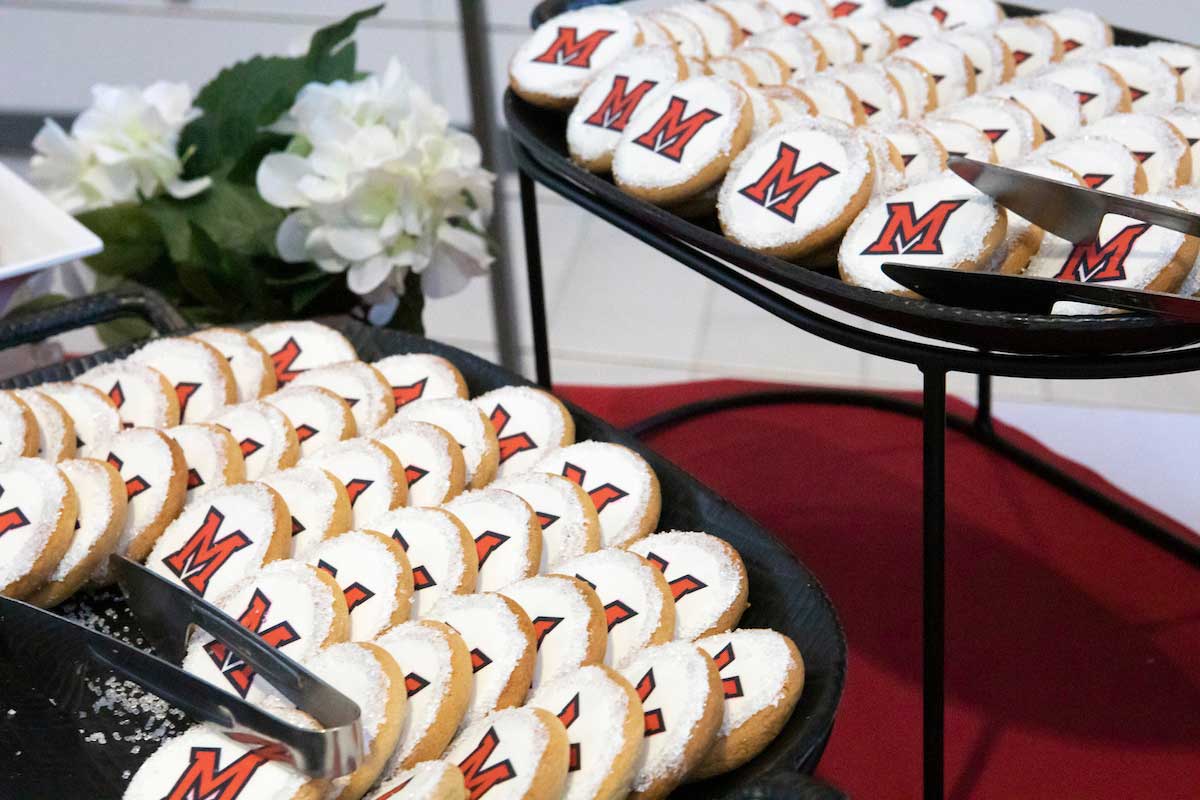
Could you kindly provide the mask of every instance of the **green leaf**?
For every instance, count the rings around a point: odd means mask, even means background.
[[[333,284],[334,280],[342,277],[336,274],[326,273],[324,280],[316,280],[293,289],[291,296],[290,309],[292,314],[299,314],[312,303]]]
[[[381,4],[352,14],[339,22],[317,31],[312,37],[306,60],[317,75],[319,80],[326,82],[339,79],[350,80],[354,78],[354,44],[350,40],[360,22],[378,14],[385,7]],[[349,50],[349,58],[344,54]]]
[[[154,336],[154,329],[146,321],[136,318],[121,318],[107,322],[100,323],[95,326],[96,333],[107,349],[131,342],[144,340]]]
[[[421,286],[420,276],[410,270],[405,278],[405,291],[392,318],[386,323],[386,327],[402,330],[421,335],[424,334],[422,315],[425,302]]]
[[[119,205],[78,214],[77,219],[103,240],[105,248],[102,252],[87,259],[87,263],[100,273],[123,276],[135,275],[147,270],[159,262],[165,254],[163,238],[156,220],[142,207],[134,205]]]
[[[270,255],[275,253],[275,233],[287,213],[266,203],[253,186],[241,185],[218,179],[205,194],[191,201],[190,218],[209,235],[221,249],[247,255]]]

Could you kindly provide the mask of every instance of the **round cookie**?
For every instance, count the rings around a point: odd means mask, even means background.
[[[100,364],[78,376],[75,381],[95,388],[107,395],[116,407],[124,427],[141,427],[168,428],[180,423],[180,408],[177,396],[170,382],[159,372],[153,368],[127,361]]]
[[[1041,228],[1010,210],[1005,209],[1006,221],[1006,232],[1004,240],[996,249],[985,271],[1007,274],[1020,274],[1026,269],[1033,254],[1038,250],[1045,233]],[[1035,155],[1034,159],[1014,165],[1013,169],[1071,184],[1084,185],[1078,174],[1056,162]]]
[[[252,401],[229,407],[215,417],[213,422],[229,431],[237,443],[244,460],[246,478],[254,480],[268,473],[293,466],[300,457],[300,445],[298,433],[285,413],[273,404],[263,401]]]
[[[311,369],[294,379],[293,386],[318,386],[332,391],[344,400],[351,408],[359,434],[364,435],[374,430],[391,418],[395,411],[395,403],[391,386],[385,377],[372,366],[355,360]]]
[[[785,83],[790,76],[791,69],[783,58],[768,49],[760,47],[747,47],[743,46],[734,51],[731,57],[754,77],[754,85],[777,85]]]
[[[757,0],[711,0],[710,4],[729,15],[745,36],[752,36],[759,33],[776,29],[785,24],[784,18],[778,9],[771,4]]]
[[[119,412],[109,397],[94,387],[83,383],[59,382],[39,385],[37,390],[59,404],[70,418],[74,429],[76,454],[81,458],[89,458],[106,454],[107,441],[123,429]]]
[[[608,635],[605,663],[619,669],[629,662],[637,652],[646,647],[669,642],[675,632],[675,609],[670,587],[660,571],[636,554],[615,548],[609,548],[570,560],[558,568],[559,573],[576,577],[591,585],[604,605]]]
[[[541,527],[531,507],[517,495],[497,489],[489,488],[465,492],[444,505],[444,509],[454,515],[468,530],[475,543],[478,561],[477,591],[495,591],[511,583],[536,574],[541,561],[542,544]]]
[[[902,57],[923,67],[934,79],[936,102],[939,107],[946,106],[964,99],[976,92],[975,72],[969,58],[958,44],[940,36],[924,38],[904,50]]]
[[[634,23],[640,38],[637,40],[641,46],[669,46],[677,49],[673,40],[663,27],[648,17],[637,13],[634,17]]]
[[[462,723],[464,727],[476,722],[496,710],[521,705],[532,680],[536,655],[536,638],[530,619],[517,604],[505,597],[492,593],[467,595],[445,595],[431,612],[429,618],[449,625],[461,635],[469,649],[474,677],[471,698]]]
[[[717,208],[721,228],[726,237],[755,251],[792,259],[823,248],[837,240],[869,199],[874,175],[874,160],[862,135],[856,129],[816,118],[808,122],[777,126],[754,142],[732,164],[721,187]]]
[[[521,497],[533,510],[542,532],[542,551],[539,572],[550,572],[562,561],[600,549],[601,540],[600,525],[594,504],[580,486],[564,477],[540,472],[530,472],[511,477],[498,479],[488,489],[504,490]]]
[[[351,508],[351,525],[355,528],[370,528],[366,523],[373,518],[405,504],[407,491],[403,467],[391,450],[375,441],[361,437],[332,445],[302,460],[302,465],[324,469],[342,482],[348,494]]]
[[[397,419],[426,422],[437,426],[449,433],[461,447],[464,460],[466,485],[470,488],[483,488],[495,477],[499,462],[499,447],[498,438],[490,421],[471,401],[455,398],[424,399],[408,404],[397,411]]]
[[[302,458],[310,456],[330,445],[357,437],[357,429],[351,408],[342,398],[328,390],[316,386],[296,387],[290,386],[266,397],[263,401],[279,409],[293,426]]]
[[[947,29],[953,29],[963,27],[982,27],[994,25],[1004,21],[1006,15],[1002,7],[993,0],[919,0],[908,7],[921,12],[929,14],[941,25]]]
[[[403,770],[379,784],[369,796],[367,800],[467,800],[467,795],[463,775],[457,766],[451,762],[440,760],[428,760],[414,765],[411,769]]]
[[[772,127],[780,123],[781,115],[774,101],[759,89],[743,85],[743,89],[749,97],[754,118],[754,126],[751,133],[751,143]],[[705,194],[711,194],[715,187],[709,189]]]
[[[37,453],[40,434],[36,420],[30,407],[12,391],[0,391],[0,461],[18,457],[33,457]]]
[[[830,67],[860,63],[862,59],[862,48],[854,34],[844,26],[828,23],[811,23],[803,26],[802,31],[812,38],[824,54]]]
[[[696,644],[713,659],[720,673],[724,699],[723,719],[715,742],[698,767],[688,776],[688,780],[699,780],[735,769],[753,758],[776,737],[792,713],[802,693],[805,675],[802,657],[791,638],[770,629],[742,629],[717,634],[697,640]]]
[[[700,532],[673,531],[649,536],[634,543],[629,549],[642,556],[666,576],[675,604],[675,640],[687,640],[733,629],[747,606],[748,578],[740,556],[732,546],[719,538]]]
[[[1076,95],[1070,90],[1058,84],[1038,79],[1012,83],[993,90],[989,96],[1001,97],[1015,101],[1031,113],[1041,126],[1043,141],[1048,142],[1060,137],[1070,137],[1078,134],[1084,124],[1084,118]]]
[[[294,660],[303,663],[321,648],[347,639],[350,623],[343,594],[333,579],[316,569],[289,559],[272,563],[240,582],[215,602],[216,606]],[[184,669],[218,687],[259,705],[266,700],[287,703],[286,699],[263,679],[228,646],[199,630],[193,637],[182,665]]]
[[[473,401],[490,420],[498,438],[499,452],[498,475],[502,477],[519,474],[528,470],[549,450],[573,444],[575,437],[574,420],[562,402],[548,392],[534,387],[513,385],[499,388],[476,397]]]
[[[1184,99],[1183,84],[1172,66],[1160,55],[1142,48],[1135,47],[1113,46],[1097,51],[1094,56],[1096,60],[1117,72],[1128,85],[1131,102],[1131,110],[1137,112],[1154,112],[1176,104]]]
[[[408,620],[413,592],[413,574],[403,548],[388,536],[371,530],[360,530],[345,533],[323,540],[307,551],[304,562],[327,573],[342,588],[350,618],[349,641],[371,641],[390,627]]]
[[[871,63],[842,67],[831,71],[831,75],[856,94],[869,123],[876,124],[902,119],[907,116],[906,101],[902,88],[896,79],[879,63]]]
[[[1099,50],[1112,45],[1113,41],[1113,32],[1111,26],[1095,13],[1084,9],[1076,8],[1068,8],[1039,15],[1038,19],[1053,28],[1060,38],[1065,59],[1076,59],[1089,56]]]
[[[50,577],[72,543],[79,507],[76,492],[62,472],[53,464],[42,459],[18,457],[0,463],[0,596],[22,599],[42,586]]]
[[[389,763],[388,775],[411,769],[420,762],[439,757],[453,738],[467,709],[473,685],[472,663],[468,647],[460,635],[446,624],[431,620],[403,622],[375,639],[374,643],[388,651],[404,671],[408,702],[408,711],[397,746]]]
[[[535,690],[527,702],[527,706],[540,708],[555,714],[565,726],[570,744],[567,781],[562,800],[598,800],[604,798],[624,797],[629,790],[636,772],[643,745],[644,721],[642,705],[630,682],[611,668],[597,664],[583,667]]]
[[[607,643],[606,612],[596,592],[580,579],[562,575],[539,575],[509,585],[501,593],[518,604],[530,619],[534,629],[537,653],[532,682],[534,688],[576,672],[581,666],[600,663],[605,655]]]
[[[390,356],[371,364],[382,374],[392,387],[396,410],[409,403],[419,399],[454,398],[468,399],[467,384],[458,369],[448,360],[439,356],[423,353],[410,353]]]
[[[963,29],[943,32],[939,38],[958,46],[966,55],[971,65],[975,81],[976,92],[984,92],[1011,80],[1015,74],[1016,68],[1012,52],[1008,45],[989,29]]]
[[[325,540],[350,530],[351,508],[348,494],[342,482],[325,470],[308,466],[298,466],[262,476],[260,482],[274,489],[283,499],[290,513],[291,545],[291,557],[302,561],[309,551]]]
[[[681,16],[692,22],[701,33],[704,46],[710,58],[725,56],[743,40],[744,34],[731,16],[715,7],[704,3],[690,2],[682,2],[670,6],[668,10],[672,14]]]
[[[895,34],[875,16],[852,15],[835,20],[835,24],[844,27],[852,33],[860,44],[860,61],[864,63],[878,63],[892,53],[897,47]]]
[[[56,606],[75,592],[116,547],[125,517],[127,501],[119,473],[108,463],[92,459],[70,459],[57,465],[74,490],[78,506],[77,519],[69,547],[55,565],[45,582],[25,600],[44,609]]]
[[[1191,159],[1191,184],[1200,186],[1200,105],[1185,104],[1174,106],[1161,112],[1160,116],[1176,128],[1188,142]]]
[[[924,38],[935,36],[940,33],[942,27],[939,21],[933,16],[913,8],[891,8],[878,15],[879,20],[893,32],[896,38],[898,50],[905,49]]]
[[[1001,98],[989,97],[973,97],[936,112],[937,117],[958,120],[973,125],[984,133],[992,142],[1000,164],[1014,163],[1024,158],[1043,143],[1044,137],[1041,127],[1031,113],[1018,103]]]
[[[38,430],[38,444],[35,456],[53,463],[76,456],[77,441],[73,421],[62,406],[50,397],[34,389],[19,389],[14,392],[23,401],[33,414]]]
[[[229,362],[213,347],[199,340],[186,338],[167,338],[150,342],[131,355],[129,360],[155,369],[162,374],[173,387],[179,404],[181,422],[198,422],[210,419],[227,406],[237,402],[237,384]]]
[[[565,109],[571,106],[595,73],[614,62],[638,42],[639,35],[633,17],[622,8],[598,5],[561,14],[541,24],[513,55],[508,67],[509,83],[514,92],[528,102],[544,107]]]
[[[433,424],[395,417],[376,431],[371,438],[390,449],[403,464],[408,488],[408,504],[414,506],[437,506],[448,501],[462,492],[466,481],[466,469],[462,449],[448,432]]]
[[[1038,81],[1054,83],[1067,88],[1075,94],[1086,125],[1118,112],[1128,112],[1132,106],[1129,89],[1123,78],[1113,69],[1097,61],[1080,60],[1057,66],[1038,75]]]
[[[1180,80],[1185,100],[1191,102],[1200,100],[1200,48],[1190,45],[1176,42],[1156,41],[1145,45],[1145,50],[1162,58],[1174,69]]]
[[[801,121],[805,121],[817,114],[815,103],[800,90],[793,86],[785,85],[783,86],[765,86],[758,88],[774,105],[780,117],[780,124],[789,124]]]
[[[205,423],[197,423],[177,426],[164,432],[180,446],[187,469],[187,499],[191,499],[214,488],[240,483],[246,480],[245,461],[237,441],[228,430],[215,424]]]
[[[541,709],[521,708],[503,710],[475,723],[462,732],[451,745],[446,754],[445,759],[459,765],[469,797],[491,800],[555,800],[561,796],[568,769],[569,740],[562,724],[552,713]]]
[[[644,649],[620,672],[634,687],[642,703],[644,719],[644,754],[632,784],[633,791],[628,797],[640,800],[657,800],[665,797],[679,785],[687,775],[703,763],[704,756],[716,739],[721,726],[723,714],[723,687],[717,667],[709,655],[695,645],[687,642],[676,642]]]
[[[266,564],[288,556],[291,550],[290,517],[282,498],[268,486],[256,482],[216,488],[188,504],[158,539],[147,561],[147,566],[156,573],[183,586],[201,597],[220,597],[240,581]]]
[[[1011,19],[996,25],[993,31],[1011,50],[1016,68],[1015,75],[1018,78],[1030,77],[1050,65],[1062,61],[1063,51],[1063,44],[1054,28],[1038,18],[1024,17],[1017,19]]]
[[[1085,185],[1091,188],[1119,194],[1141,194],[1146,191],[1147,183],[1145,173],[1141,165],[1125,146],[1110,138],[1086,135],[1066,140],[1058,140],[1042,146],[1037,152],[1037,156],[1057,162],[1079,174]]]
[[[947,153],[941,143],[924,125],[904,120],[896,121],[875,126],[877,131],[887,139],[897,150],[904,166],[905,181],[914,182],[930,177],[946,168]]]
[[[959,120],[930,118],[921,123],[924,128],[935,137],[945,150],[948,157],[952,156],[963,157],[994,164],[998,162],[995,149],[990,138],[975,126]]]
[[[1185,209],[1193,213],[1200,213],[1200,189],[1194,186],[1190,186],[1172,192],[1170,197]],[[1200,261],[1200,253],[1176,292],[1182,296],[1191,297],[1200,292],[1200,270],[1196,269]]]
[[[788,25],[796,26],[807,22],[825,20],[830,18],[830,11],[823,0],[767,0],[768,4],[778,10],[783,17],[783,22]]]
[[[703,31],[694,21],[682,15],[674,7],[665,10],[650,12],[647,17],[665,31],[671,43],[685,59],[704,62],[709,55]],[[616,60],[622,61],[623,57]]]
[[[271,357],[260,343],[248,334],[235,328],[213,327],[194,332],[190,337],[207,343],[226,358],[233,373],[237,389],[237,402],[244,402],[260,398],[275,391],[277,384]]]
[[[638,47],[597,75],[584,89],[567,122],[566,135],[569,153],[575,162],[592,172],[606,172],[611,166],[612,156],[623,131],[639,105],[652,93],[665,91],[688,74],[686,63],[677,50],[670,46]]]
[[[1192,182],[1192,167],[1189,143],[1178,129],[1161,117],[1142,113],[1114,114],[1088,126],[1087,134],[1107,137],[1124,145],[1141,165],[1146,174],[1147,191],[1157,193],[1165,192]]]
[[[444,596],[473,593],[477,584],[478,562],[475,543],[465,526],[450,513],[438,508],[421,508],[407,507],[393,510],[370,520],[368,528],[391,536],[406,552],[412,569],[414,588],[411,604],[411,618],[424,619]]]
[[[290,321],[263,324],[251,330],[250,334],[269,354],[278,385],[284,386],[305,370],[340,362],[357,359],[357,354],[353,346],[345,336],[330,327],[311,321]]]
[[[814,104],[818,116],[850,126],[858,126],[866,123],[866,114],[861,102],[851,89],[841,82],[827,74],[823,73],[798,80],[794,76],[790,84],[801,90]]]
[[[874,200],[851,226],[842,242],[838,256],[839,271],[844,281],[853,285],[906,296],[913,294],[882,273],[882,264],[893,260],[925,266],[973,270],[985,265],[1004,236],[1006,220],[998,205],[950,172],[907,187],[889,196]]]
[[[871,198],[892,193],[905,184],[904,162],[898,148],[876,128],[864,128],[860,131],[871,152],[873,163],[875,167],[871,192]],[[836,248],[836,241],[813,257],[816,258],[825,258],[832,264],[831,254]]]
[[[622,190],[653,203],[667,206],[698,194],[718,182],[731,161],[748,141],[754,123],[748,97],[737,85],[721,78],[699,77],[677,82],[670,91],[647,98],[632,116],[614,152],[612,164],[613,178]]]
[[[635,452],[621,445],[589,440],[550,452],[534,466],[535,470],[564,476],[582,487],[592,500],[600,520],[602,544],[606,547],[624,546],[652,531],[656,527],[661,507],[661,492],[657,476],[646,461]]]
[[[900,88],[904,99],[907,119],[920,119],[937,107],[937,88],[933,77],[924,67],[899,55],[894,55],[882,61],[882,65]]]

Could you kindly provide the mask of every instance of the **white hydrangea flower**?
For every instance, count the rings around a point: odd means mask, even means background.
[[[188,198],[206,190],[211,182],[207,177],[189,181],[181,180],[183,165],[177,151],[179,135],[184,126],[202,113],[192,105],[193,94],[186,84],[159,82],[144,89],[98,85],[92,89],[93,104],[74,121],[69,135],[49,119],[32,142],[36,152],[31,161],[31,176],[54,202],[72,214],[150,197],[164,190],[175,198]]]

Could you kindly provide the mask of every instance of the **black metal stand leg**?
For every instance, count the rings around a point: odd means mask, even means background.
[[[551,386],[550,356],[549,354],[543,280],[535,186],[532,180],[524,170],[518,170],[518,174],[524,234],[536,375],[537,383],[548,390]]]
[[[924,382],[923,403],[923,599],[923,764],[924,796],[926,800],[941,800],[944,792],[944,699],[945,609],[945,438],[946,416],[946,372],[940,367],[924,366],[923,371]]]
[[[977,404],[974,424],[978,432],[989,435],[994,433],[992,421],[992,376],[981,372],[977,377]]]

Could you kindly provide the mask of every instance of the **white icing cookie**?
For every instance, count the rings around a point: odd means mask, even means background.
[[[1021,274],[1028,265],[1030,259],[1040,245],[1045,233],[1042,229],[1010,210],[1005,209],[1006,221],[1006,232],[1004,240],[997,248],[985,270],[1007,274]],[[1045,159],[1036,154],[1032,159],[1016,164],[1013,168],[1027,173],[1049,178],[1073,185],[1084,185],[1076,173],[1056,162]]]
[[[972,68],[977,93],[985,92],[1012,79],[1015,72],[1015,65],[1011,51],[1006,44],[989,29],[961,29],[945,32],[938,37],[959,47],[966,55]]]
[[[861,59],[861,45],[852,32],[846,27],[830,23],[811,23],[803,26],[802,30],[815,41],[825,55],[829,66],[838,66],[859,63]]]
[[[754,116],[754,126],[751,133],[751,142],[766,132],[771,127],[779,123],[781,116],[773,100],[764,93],[758,89],[743,85],[743,90],[750,100],[752,112]],[[714,190],[710,188],[708,192],[710,193]]]
[[[773,53],[783,61],[790,72],[790,78],[797,80],[814,75],[828,66],[824,53],[814,39],[803,31],[792,27],[778,27],[758,34],[746,40],[744,47],[765,49]]]
[[[747,606],[748,582],[745,568],[737,551],[725,541],[703,532],[674,531],[651,535],[631,545],[630,550],[642,556],[663,573],[668,582],[676,607],[675,640],[689,640],[734,628]]]
[[[852,126],[863,124],[866,118],[865,112],[859,100],[847,86],[829,75],[824,73],[797,80],[793,77],[789,83],[801,90],[812,102],[817,110],[817,116]]]
[[[861,128],[861,133],[871,152],[873,162],[876,167],[871,188],[871,197],[873,198],[894,192],[905,184],[905,177],[903,161],[897,148],[875,128]],[[831,260],[832,251],[836,248],[836,243],[822,252],[821,257]]]
[[[778,9],[767,3],[754,0],[712,0],[710,4],[722,10],[732,17],[743,33],[748,36],[775,29],[785,24],[784,18]]]
[[[1129,90],[1124,80],[1115,70],[1096,61],[1080,60],[1054,67],[1039,75],[1037,80],[1042,83],[1053,83],[1064,87],[1073,92],[1078,102],[1086,124],[1090,124],[1114,113],[1129,110],[1131,101]]]
[[[1080,175],[1086,186],[1112,193],[1123,194],[1143,193],[1146,188],[1146,179],[1141,165],[1125,146],[1110,138],[1084,135],[1070,139],[1051,142],[1038,149],[1036,155],[1062,164]]]
[[[491,482],[497,471],[499,460],[499,444],[494,428],[486,416],[470,401],[457,398],[439,398],[435,399],[424,399],[406,405],[397,411],[397,417],[404,420],[422,421],[438,426],[450,434],[461,447],[466,471],[465,476],[467,485],[471,488],[481,488]]]
[[[458,736],[446,753],[445,759],[459,765],[469,797],[490,800],[550,800],[560,797],[566,781],[569,744],[565,729],[552,713],[541,709],[521,708],[501,711],[471,725]]]
[[[42,459],[19,457],[0,463],[0,595],[20,600],[40,587],[50,576],[72,543],[78,511],[78,502],[75,490],[55,465]]]
[[[1145,45],[1145,50],[1164,59],[1176,72],[1182,85],[1184,99],[1189,102],[1200,100],[1200,48],[1191,45],[1173,42],[1157,41]]]
[[[1000,164],[1012,164],[1028,156],[1034,149],[1042,144],[1043,136],[1041,129],[1033,115],[1022,106],[1012,101],[993,97],[973,97],[945,109],[940,109],[935,113],[938,117],[958,120],[973,125],[984,133],[992,142]]]
[[[360,437],[330,446],[302,460],[302,465],[324,469],[343,483],[349,496],[351,508],[351,525],[355,528],[368,528],[367,521],[405,504],[407,493],[403,467],[391,450],[372,440]]]
[[[704,34],[700,27],[691,19],[682,15],[673,7],[667,10],[650,12],[647,17],[667,33],[671,44],[683,58],[703,63],[709,56]],[[624,58],[616,60],[618,64]]]
[[[92,386],[107,395],[117,408],[124,427],[143,427],[166,428],[179,424],[180,418],[178,399],[172,386],[160,372],[149,367],[126,361],[98,365],[75,378],[76,382]]]
[[[515,475],[529,470],[549,450],[574,443],[574,421],[562,402],[547,391],[528,386],[505,386],[475,397],[474,402],[490,420],[498,438],[499,452],[499,477]]]
[[[924,128],[935,137],[945,150],[948,157],[953,156],[965,157],[993,164],[997,163],[997,157],[990,138],[976,127],[968,123],[955,120],[930,118],[921,123]]]
[[[357,359],[357,354],[353,346],[345,336],[330,327],[311,321],[289,321],[264,324],[251,330],[249,335],[260,343],[270,356],[278,385],[283,387],[303,371],[317,367]]]
[[[187,467],[187,494],[189,500],[217,487],[244,482],[246,478],[245,462],[238,442],[227,429],[208,422],[176,426],[165,431],[180,447]]]
[[[286,505],[276,492],[263,484],[248,483],[214,489],[187,505],[159,538],[147,561],[147,566],[153,571],[180,584],[201,597],[219,598],[237,583],[267,563],[288,556],[291,549],[290,519]]]
[[[376,429],[395,414],[395,403],[391,386],[385,377],[372,366],[355,360],[311,369],[294,379],[293,386],[319,386],[335,393],[351,407],[359,434],[364,435]]]
[[[669,7],[670,12],[690,20],[701,32],[706,50],[710,57],[726,56],[743,38],[742,32],[729,15],[715,7],[704,3],[690,2],[682,2]]]
[[[390,536],[406,551],[412,570],[414,585],[411,614],[414,619],[426,618],[443,596],[475,592],[478,573],[478,560],[475,543],[465,526],[453,515],[441,509],[408,507],[396,509],[370,520],[367,527]]]
[[[885,25],[892,30],[896,38],[897,49],[901,50],[906,48],[926,37],[932,37],[940,33],[942,27],[939,21],[933,16],[913,8],[892,8],[878,15],[879,20]]]
[[[755,83],[759,85],[778,85],[786,82],[791,73],[791,69],[782,58],[770,50],[759,47],[747,47],[743,46],[734,51],[732,58],[753,75]]]
[[[856,17],[876,17],[889,7],[887,0],[834,0],[829,3],[830,15],[835,18]]]
[[[233,373],[237,387],[237,402],[243,402],[256,399],[276,391],[277,383],[271,358],[263,346],[248,334],[238,329],[215,327],[193,332],[190,337],[207,343],[226,358]]]
[[[27,404],[11,391],[0,391],[0,462],[17,457],[31,457],[37,454],[39,434],[36,419]]]
[[[1113,32],[1111,26],[1095,13],[1081,8],[1068,8],[1039,15],[1038,19],[1053,28],[1062,42],[1064,58],[1069,59],[1085,58],[1106,47],[1113,44]]]
[[[973,270],[986,263],[1005,234],[1005,219],[996,203],[950,172],[907,187],[891,195],[874,200],[851,226],[842,242],[838,256],[839,270],[845,282],[879,291],[904,294],[908,291],[882,273],[882,264],[893,260],[920,265]]]
[[[408,559],[400,545],[385,534],[367,530],[346,532],[324,540],[307,551],[305,562],[325,572],[334,578],[343,591],[350,617],[350,641],[370,641],[391,627],[408,619],[413,591],[413,575]]]
[[[81,383],[60,382],[38,385],[37,390],[59,404],[71,419],[75,434],[76,455],[81,458],[103,457],[107,452],[106,447],[109,439],[122,430],[120,415],[115,405],[108,396],[93,386]]]
[[[1085,122],[1076,96],[1072,91],[1056,83],[1038,79],[1008,84],[993,91],[989,95],[1014,100],[1030,112],[1041,126],[1044,142],[1050,142],[1057,138],[1078,135]]]
[[[581,579],[560,575],[539,575],[509,585],[501,593],[518,604],[530,619],[534,629],[537,653],[532,683],[534,688],[576,672],[583,665],[600,663],[605,655],[607,640],[606,613],[596,592]]]
[[[1003,21],[1006,15],[1000,5],[992,0],[919,0],[908,7],[920,12],[929,14],[942,26],[948,30],[962,27],[982,27],[994,25]]]
[[[540,708],[555,714],[565,726],[570,744],[567,783],[562,796],[564,800],[596,800],[600,798],[624,797],[632,784],[643,745],[644,720],[641,702],[629,681],[610,668],[602,665],[589,665],[535,689],[526,706]]]
[[[810,99],[800,90],[791,85],[759,87],[759,91],[767,97],[774,105],[779,115],[779,124],[789,124],[806,121],[816,115],[816,108]]]
[[[1200,189],[1194,186],[1190,186],[1175,191],[1170,195],[1180,206],[1193,213],[1200,213]],[[1196,269],[1200,263],[1200,252],[1177,291],[1181,296],[1194,297],[1200,290],[1200,270]]]
[[[541,562],[542,541],[540,524],[529,504],[515,494],[496,489],[489,488],[464,492],[443,507],[463,523],[475,542],[478,561],[477,591],[495,591],[516,581],[535,575]]]
[[[455,763],[439,760],[429,760],[414,765],[412,769],[404,770],[387,779],[377,786],[373,792],[368,795],[367,800],[466,800],[467,796],[463,775]]]
[[[924,125],[904,120],[898,120],[893,122],[877,125],[876,129],[882,135],[896,148],[904,165],[905,179],[910,182],[922,180],[942,171],[946,166],[946,151],[940,142]]]
[[[228,362],[215,348],[199,340],[186,338],[167,338],[150,342],[131,355],[128,360],[157,369],[174,388],[179,405],[181,422],[198,422],[210,419],[227,406],[237,402],[237,384]]]
[[[937,107],[936,82],[925,68],[899,54],[891,56],[883,61],[882,65],[900,88],[904,101],[907,119],[920,119]]]
[[[637,43],[638,32],[631,15],[617,7],[599,6],[580,9],[561,14],[541,24],[513,55],[508,67],[510,85],[517,94],[531,103],[554,108],[569,108],[595,73],[612,63]]]
[[[605,442],[584,441],[549,453],[535,465],[535,470],[564,476],[581,486],[590,497],[597,511],[601,527],[602,544],[607,547],[624,546],[649,533],[656,526],[661,506],[661,496],[658,478],[645,460],[629,448]]]
[[[664,45],[675,48],[676,46],[673,40],[661,25],[644,15],[634,15],[634,23],[640,37],[637,41],[643,46],[659,46]]]
[[[457,368],[445,358],[426,353],[410,353],[386,357],[371,364],[382,374],[392,387],[396,410],[409,403],[419,399],[454,398],[468,399],[468,395],[465,380]]]
[[[408,485],[408,504],[414,506],[436,506],[448,501],[462,492],[465,487],[466,469],[461,447],[447,431],[433,424],[395,417],[375,432],[371,438],[389,448],[403,464]]]
[[[281,410],[294,427],[302,458],[312,455],[328,446],[355,437],[358,433],[350,406],[340,397],[321,387],[289,387],[263,398],[265,402]]]
[[[904,50],[902,57],[921,65],[932,77],[936,87],[936,101],[938,106],[945,106],[964,99],[976,91],[974,69],[963,49],[957,43],[939,36],[925,38]]]
[[[542,554],[539,572],[550,572],[561,562],[599,549],[601,541],[599,518],[589,497],[580,486],[564,477],[540,472],[530,472],[492,482],[488,489],[504,490],[521,497],[533,510],[542,532]]]
[[[300,445],[298,433],[285,413],[273,404],[263,401],[252,401],[229,407],[215,417],[213,422],[229,431],[237,442],[244,460],[246,477],[254,480],[268,473],[293,466],[300,456]]]
[[[349,530],[351,515],[349,497],[344,485],[332,474],[316,467],[299,466],[265,475],[259,481],[275,490],[283,499],[290,513],[291,556],[302,561],[310,550],[325,540]]]
[[[884,67],[877,63],[868,63],[843,67],[833,70],[830,74],[853,91],[858,98],[869,123],[876,124],[906,118],[906,101],[901,87],[896,79]]]
[[[703,756],[716,739],[723,715],[723,692],[718,670],[710,657],[693,643],[675,642],[643,650],[620,672],[634,687],[642,703],[644,718],[644,754],[633,782],[631,798],[663,798],[682,782],[686,775],[701,764]]]
[[[829,9],[825,4],[824,0],[766,0],[769,4],[781,13],[785,24],[795,26],[808,22],[825,20],[831,17]]]
[[[1016,70],[1015,75],[1019,78],[1032,76],[1051,64],[1061,61],[1063,49],[1062,41],[1051,26],[1037,18],[1024,17],[1005,21],[995,26],[994,33],[1007,44],[1012,53]]]
[[[536,638],[529,618],[516,603],[498,594],[484,593],[469,595],[445,595],[431,612],[429,618],[448,624],[460,634],[469,648],[474,676],[473,691],[462,725],[467,726],[502,708],[519,705],[523,702],[532,679],[536,654]]]
[[[1183,85],[1176,71],[1161,55],[1142,48],[1115,46],[1102,49],[1095,53],[1095,59],[1118,73],[1129,87],[1132,110],[1140,112],[1155,112],[1176,104],[1184,99]]]
[[[1192,174],[1191,155],[1188,142],[1174,126],[1161,117],[1143,113],[1115,114],[1088,126],[1087,134],[1107,137],[1124,145],[1141,165],[1146,175],[1147,191],[1157,193],[1165,192],[1191,182]]]
[[[861,51],[861,63],[879,63],[896,49],[896,36],[875,16],[854,15],[837,19],[834,23],[848,29],[859,42]]]
[[[573,559],[559,566],[558,573],[576,577],[591,585],[604,605],[608,635],[605,663],[619,669],[628,663],[638,651],[646,647],[671,641],[675,628],[675,610],[670,588],[662,574],[644,559],[633,553],[613,547]]]
[[[76,456],[77,441],[73,421],[64,408],[55,400],[35,389],[19,389],[14,391],[19,399],[23,401],[33,414],[38,430],[38,444],[35,456],[53,463]]]
[[[1164,111],[1160,115],[1177,129],[1188,142],[1191,159],[1191,183],[1195,185],[1200,184],[1200,105],[1178,105]]]

